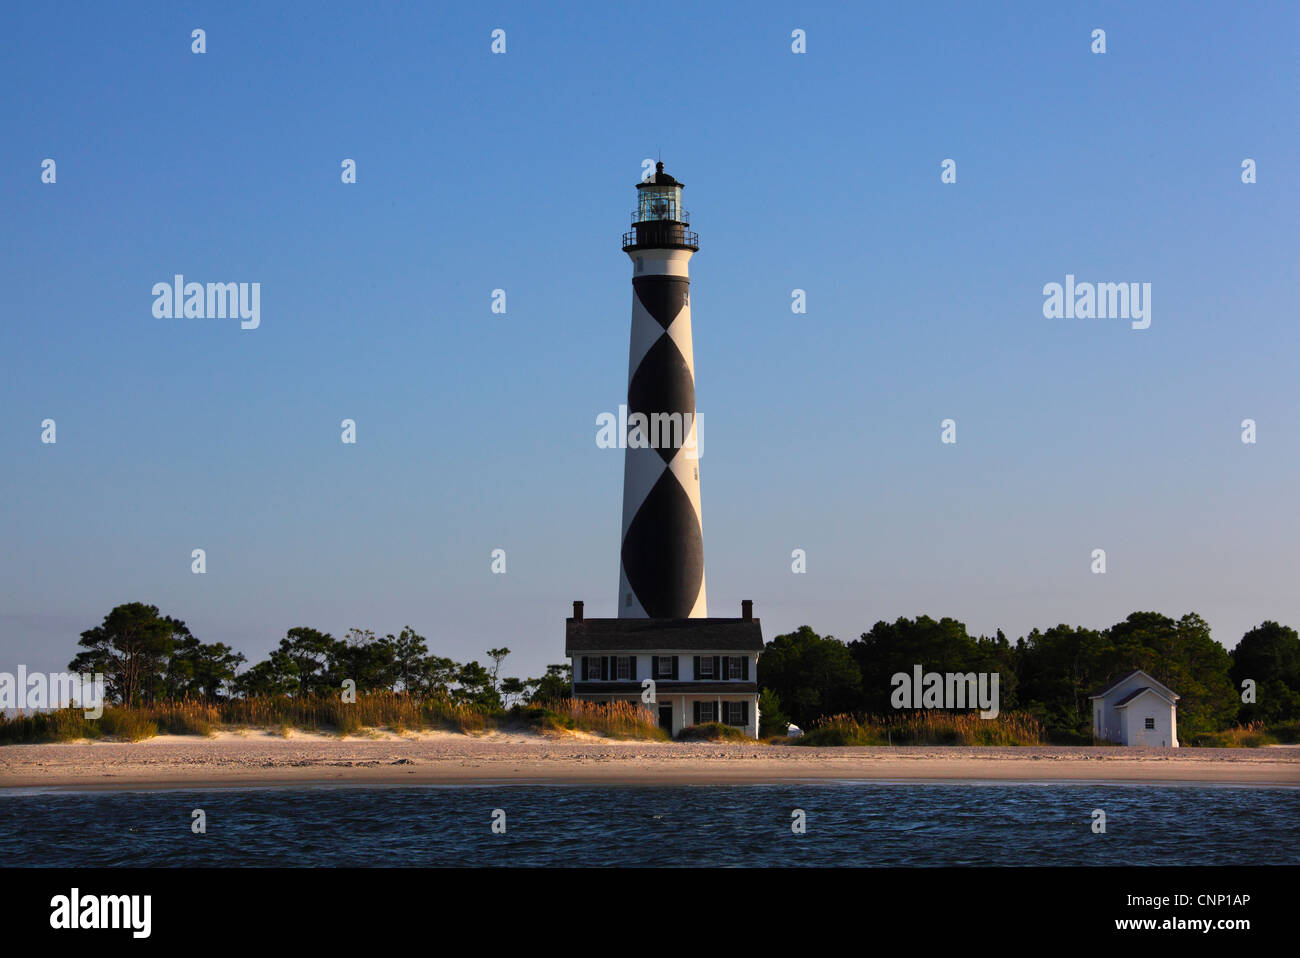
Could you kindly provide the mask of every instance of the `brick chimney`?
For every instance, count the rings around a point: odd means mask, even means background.
[[[753,601],[748,599],[742,601],[742,619],[745,621],[752,621],[753,617]]]
[[[573,619],[579,622],[583,621],[584,615],[584,602],[576,599],[573,603]]]

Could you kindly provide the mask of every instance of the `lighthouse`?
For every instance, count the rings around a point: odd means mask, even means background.
[[[626,438],[618,608],[619,618],[707,618],[699,467],[700,427],[696,414],[690,299],[689,261],[699,247],[682,202],[683,184],[665,172],[661,161],[655,172],[637,184],[637,207],[632,216],[632,230],[623,235],[622,248],[632,261],[632,302],[627,405],[629,431]]]
[[[757,739],[760,727],[757,670],[764,643],[752,600],[741,600],[740,618],[707,616],[699,470],[701,425],[696,413],[690,301],[689,263],[699,244],[682,204],[683,184],[667,174],[661,161],[655,172],[637,185],[638,197],[631,230],[623,235],[622,248],[631,259],[633,288],[625,435],[625,462],[617,617],[587,618],[583,600],[577,600],[565,625],[565,655],[571,660],[572,698],[598,704],[625,703],[641,710],[669,736],[681,736],[694,727],[722,723]]]

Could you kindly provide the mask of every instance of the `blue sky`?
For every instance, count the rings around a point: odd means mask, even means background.
[[[0,669],[64,667],[80,634],[119,602],[146,600],[257,660],[292,626],[420,630],[434,650],[462,661],[508,645],[507,674],[534,675],[563,656],[563,620],[578,597],[592,616],[615,615],[623,455],[595,446],[596,416],[625,400],[631,268],[620,248],[644,158],[659,156],[680,180],[702,247],[691,266],[697,403],[705,424],[701,479],[710,613],[733,616],[752,597],[768,638],[804,623],[849,640],[883,617],[952,614],[978,633],[1018,635],[1060,622],[1105,627],[1137,609],[1202,613],[1225,646],[1268,617],[1300,627],[1297,386],[1298,8],[1293,4],[1186,4],[1169,13],[1125,4],[857,6],[788,4],[511,5],[407,4],[9,6],[0,15],[0,356],[0,538]],[[192,280],[261,282],[261,324],[153,317],[151,287],[178,272]],[[1082,281],[1152,283],[1152,324],[1044,318],[1042,287],[1070,273]],[[208,573],[190,574],[191,549],[206,549]],[[357,421],[357,445],[339,442],[342,419]],[[940,443],[942,419],[958,421],[957,444]],[[492,549],[507,550],[507,574],[490,573]],[[1090,573],[1092,549],[1107,550],[1107,574]],[[1258,421],[1258,443],[1240,442],[1242,419]],[[357,184],[340,183],[342,159],[357,161]],[[40,443],[42,419],[57,421],[57,444]],[[792,289],[807,290],[808,313],[791,313]],[[791,573],[792,549],[807,550],[808,573]],[[1106,29],[1107,53],[1090,53],[1092,29]],[[1257,161],[1258,183],[1241,183],[1242,159]],[[207,53],[190,53],[192,29],[206,30]],[[943,159],[957,161],[957,183],[939,182]],[[506,54],[490,53],[492,29],[506,30]],[[807,31],[807,54],[790,52],[793,29]],[[507,313],[490,312],[494,288],[507,290]],[[44,158],[57,161],[57,183],[40,182]]]

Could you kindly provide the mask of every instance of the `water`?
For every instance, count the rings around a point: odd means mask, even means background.
[[[116,866],[634,866],[1250,865],[1299,863],[1300,789],[1280,788],[1059,784],[931,784],[874,782],[779,785],[638,787],[506,786],[269,788],[79,793],[36,791],[0,793],[0,860],[7,865]],[[807,814],[806,834],[791,833],[791,811],[799,807]],[[206,811],[207,834],[191,833],[192,809]],[[1092,833],[1092,810],[1106,811],[1106,834]],[[506,834],[491,832],[492,812],[505,811]]]

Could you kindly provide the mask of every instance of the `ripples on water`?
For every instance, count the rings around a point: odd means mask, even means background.
[[[1295,839],[1300,816],[1300,789],[1089,785],[838,783],[809,785],[623,787],[602,789],[558,786],[354,787],[87,793],[0,794],[0,860],[7,865],[112,866],[653,866],[1248,865],[1300,863]],[[795,836],[789,825],[794,807],[807,813],[807,833]],[[206,810],[207,834],[191,834],[191,810]],[[1091,815],[1099,807],[1107,816],[1107,834],[1092,834]],[[495,807],[506,811],[506,834],[490,832]]]

